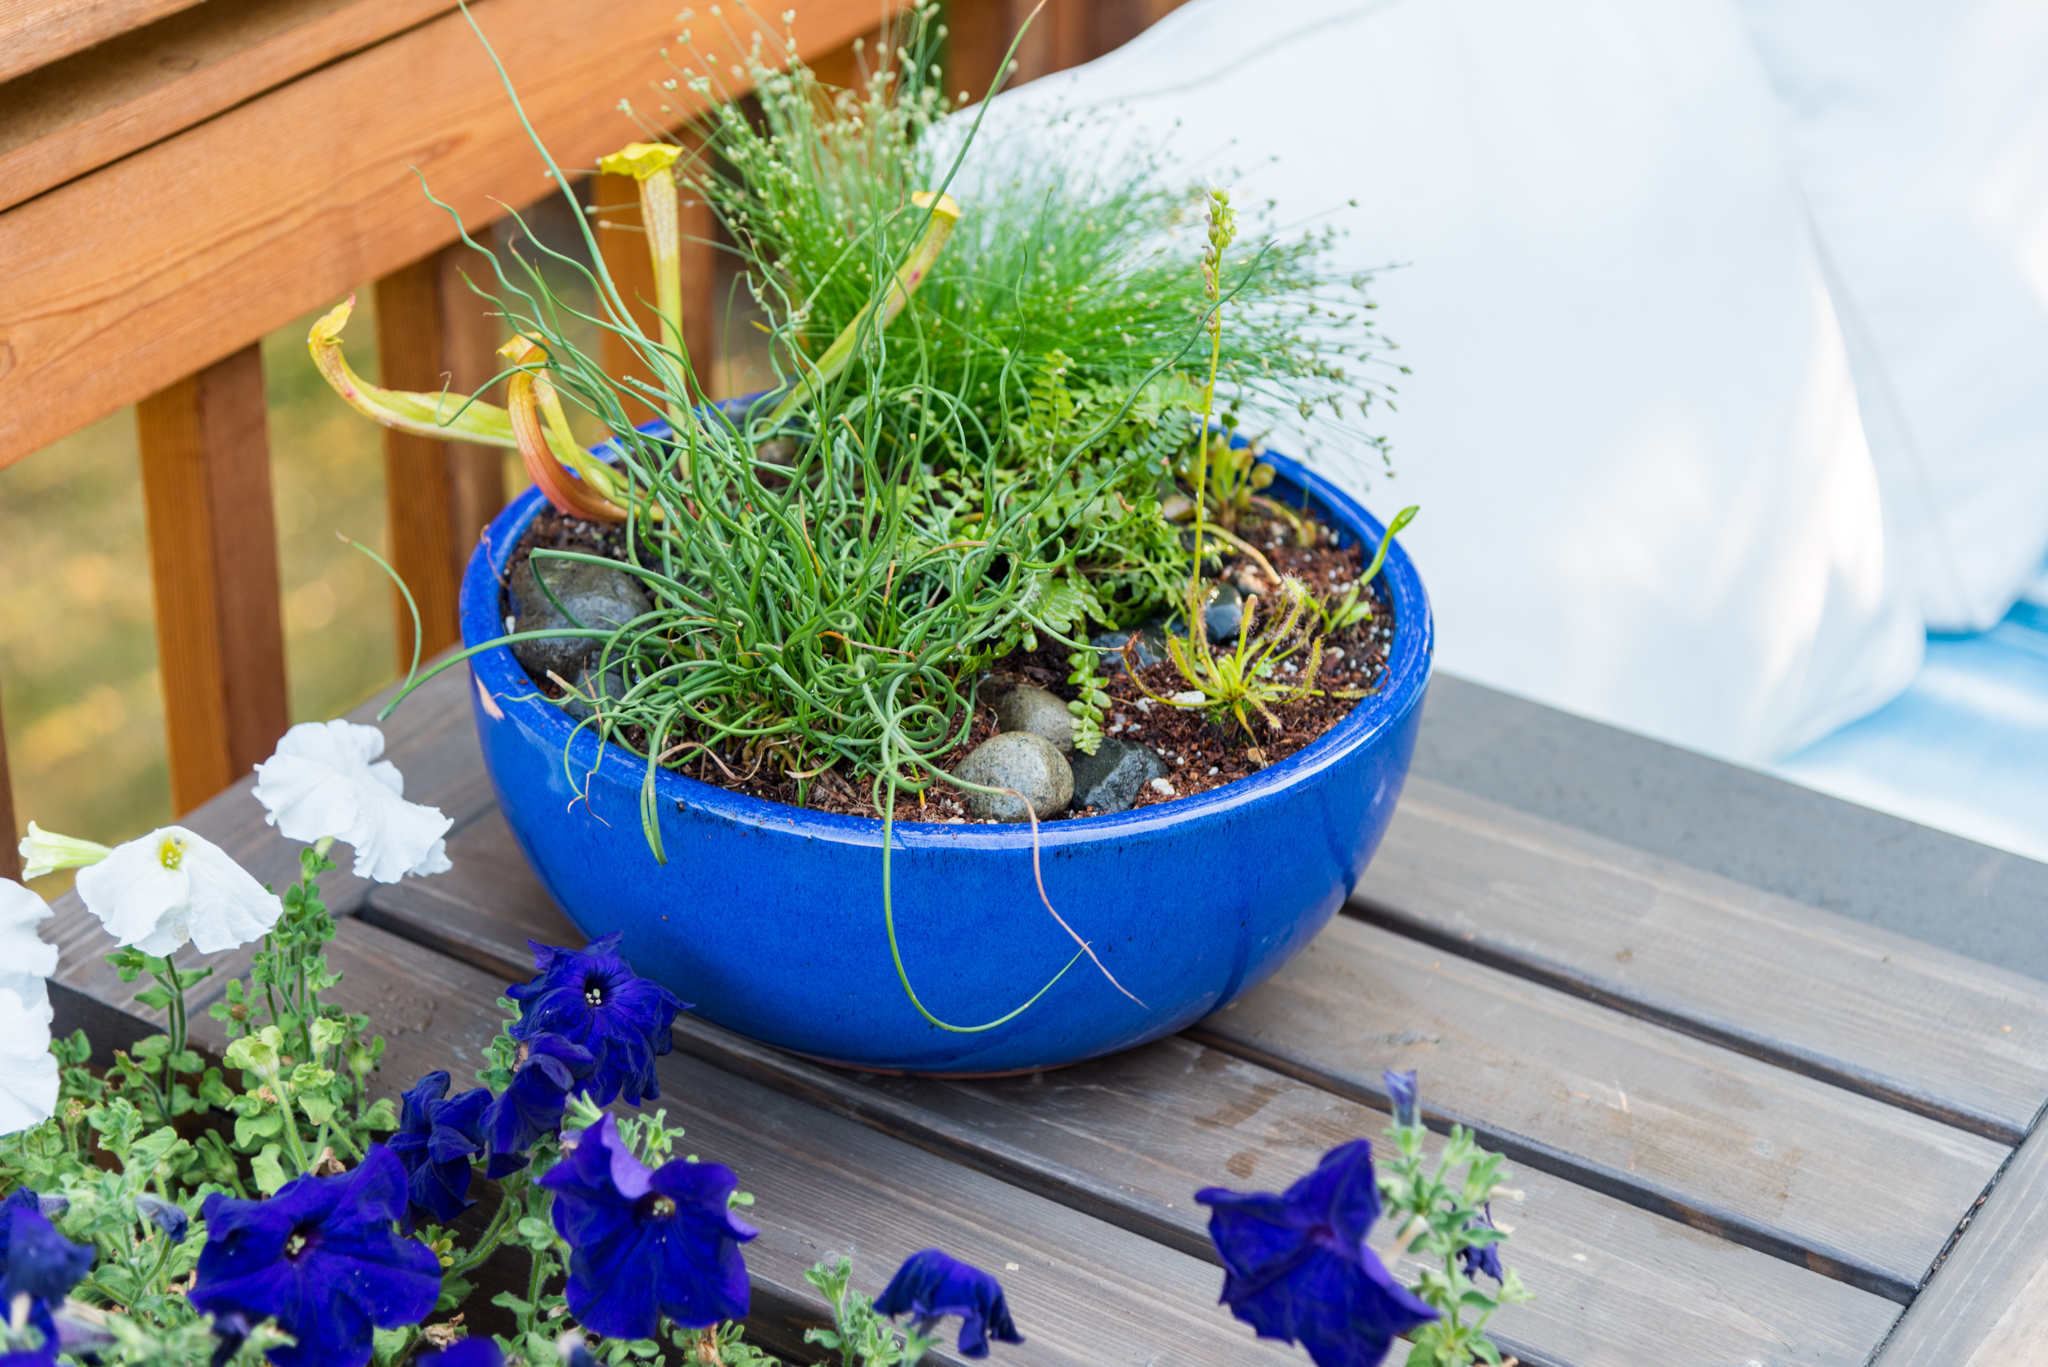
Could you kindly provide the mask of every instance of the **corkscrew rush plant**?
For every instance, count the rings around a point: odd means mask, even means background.
[[[342,397],[388,426],[516,447],[549,501],[569,516],[620,525],[624,568],[645,586],[652,609],[622,627],[557,629],[601,643],[582,679],[559,681],[590,707],[579,727],[643,757],[640,820],[654,857],[664,859],[655,795],[658,769],[704,759],[731,773],[771,765],[805,791],[828,768],[866,783],[884,823],[884,919],[907,995],[936,1026],[957,1027],[926,1012],[903,971],[886,883],[896,801],[938,782],[969,788],[941,765],[970,735],[976,679],[990,662],[1046,638],[1083,650],[1090,621],[1122,627],[1170,604],[1186,576],[1187,552],[1161,501],[1202,417],[1188,361],[1199,349],[1237,402],[1262,383],[1306,406],[1342,390],[1364,407],[1373,391],[1295,337],[1316,305],[1315,243],[1259,242],[1222,300],[1191,271],[1193,252],[1174,232],[1189,197],[1153,187],[1143,167],[1104,184],[1042,180],[1022,189],[983,173],[986,203],[959,204],[947,193],[972,148],[981,113],[948,121],[935,85],[936,6],[914,9],[863,96],[827,92],[792,54],[778,67],[752,55],[760,125],[726,101],[713,117],[712,159],[688,160],[656,129],[603,164],[638,179],[656,268],[658,336],[642,330],[584,224],[588,262],[548,249],[492,265],[491,297],[512,326],[504,409],[477,397],[390,393],[353,375],[340,353],[345,306],[317,325],[308,343]],[[671,215],[677,176],[725,219],[769,323],[778,388],[749,402],[710,403],[683,342]],[[624,339],[652,380],[614,379],[570,335],[585,326]],[[567,419],[573,404],[612,434],[594,455],[576,448]],[[583,312],[548,285],[545,265],[581,275],[596,301]],[[1222,342],[1203,319],[1240,296],[1251,324]],[[633,401],[669,414],[669,425],[637,429],[627,415]],[[677,68],[700,96],[717,98],[713,78]],[[540,548],[532,564],[598,556]],[[512,633],[474,651],[528,639]]]

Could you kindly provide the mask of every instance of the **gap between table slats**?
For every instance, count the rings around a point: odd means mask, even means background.
[[[1448,951],[2013,1146],[2030,1133],[2048,1101],[2048,985],[1417,778],[1347,910],[1356,917]]]

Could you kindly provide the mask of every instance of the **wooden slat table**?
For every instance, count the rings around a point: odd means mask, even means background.
[[[788,1345],[823,1314],[801,1273],[822,1255],[847,1250],[870,1290],[911,1250],[935,1244],[1001,1273],[1028,1344],[1001,1354],[1013,1364],[1241,1364],[1306,1362],[1304,1355],[1254,1338],[1214,1303],[1221,1280],[1193,1191],[1206,1184],[1283,1188],[1335,1143],[1384,1129],[1383,1069],[1416,1068],[1433,1128],[1465,1123],[1512,1156],[1525,1193],[1508,1253],[1540,1299],[1498,1317],[1498,1338],[1526,1362],[1554,1367],[1646,1367],[1650,1364],[2017,1364],[2048,1358],[2048,1149],[2033,1131],[2048,1099],[2048,985],[1418,776],[1348,912],[1273,981],[1179,1037],[1085,1066],[989,1082],[850,1074],[797,1059],[685,1017],[662,1069],[663,1104],[689,1128],[691,1148],[738,1170],[763,1234],[748,1247],[758,1335]],[[494,1002],[504,984],[532,973],[526,941],[581,942],[526,869],[484,778],[468,714],[466,671],[450,671],[402,708],[386,729],[409,794],[453,815],[452,874],[382,887],[330,874],[341,998],[391,1035],[382,1085],[394,1094],[429,1067],[471,1073],[501,1021]],[[65,1014],[119,1029],[128,994],[98,960],[106,942],[73,898],[57,919]],[[245,780],[189,820],[268,879],[290,878],[296,852],[265,826]],[[225,955],[210,991],[243,962]]]

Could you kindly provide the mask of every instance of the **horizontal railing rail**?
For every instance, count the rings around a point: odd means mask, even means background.
[[[551,189],[520,112],[565,169],[586,167],[639,132],[617,106],[622,97],[680,130],[701,110],[686,89],[661,90],[681,28],[734,79],[734,62],[757,28],[779,43],[786,8],[803,57],[828,74],[853,70],[847,48],[910,0],[777,0],[757,17],[740,3],[681,22],[674,0],[473,0],[465,11],[445,0],[0,0],[0,468],[127,406],[135,405],[174,811],[190,811],[267,755],[289,720],[260,340],[264,335],[374,279],[382,383],[404,389],[475,388],[495,373],[496,322],[460,279],[459,227],[474,233]],[[418,598],[429,651],[455,640],[455,590],[467,549],[504,500],[501,452],[384,434],[390,559]],[[1013,82],[1062,69],[1119,46],[1183,0],[952,0],[946,7],[949,87],[982,91],[1027,14],[1040,12],[1017,51]],[[683,272],[691,354],[715,361],[712,227],[700,206]],[[638,234],[602,233],[607,262],[631,296],[654,296]],[[13,830],[11,785],[0,740],[0,830]],[[633,205],[631,185],[596,187],[599,205]],[[10,838],[0,848],[0,874],[19,875]],[[518,89],[520,110],[506,98],[492,55]],[[398,628],[409,658],[410,616]]]

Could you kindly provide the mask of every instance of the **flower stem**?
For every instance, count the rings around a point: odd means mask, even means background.
[[[483,1264],[503,1241],[507,1233],[516,1223],[517,1212],[523,1206],[522,1189],[513,1185],[513,1179],[508,1178],[501,1188],[500,1204],[484,1233],[470,1252],[452,1265],[445,1276],[458,1279]]]
[[[530,1249],[530,1264],[528,1290],[525,1300],[529,1309],[521,1318],[520,1328],[522,1335],[532,1333],[539,1310],[539,1304],[551,1257],[547,1249]]]
[[[298,1131],[296,1117],[287,1097],[287,1089],[281,1070],[267,1079],[271,1086],[284,1120],[283,1133],[298,1175],[309,1171],[311,1166]]]

